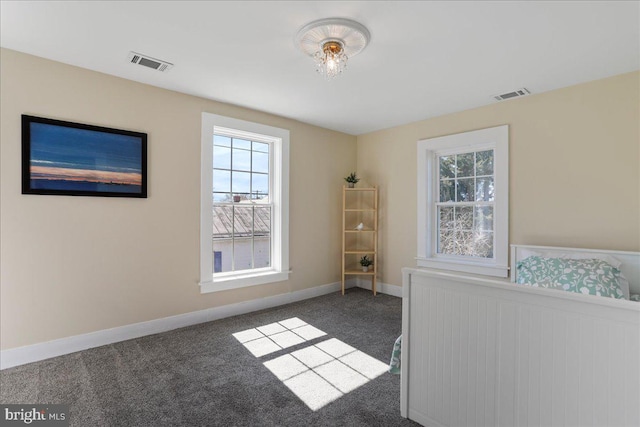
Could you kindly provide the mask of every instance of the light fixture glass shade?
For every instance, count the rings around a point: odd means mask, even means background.
[[[316,71],[322,75],[328,80],[332,79],[341,73],[346,69],[348,59],[341,44],[336,41],[329,41],[323,44],[322,49],[315,52],[313,57],[316,63]]]
[[[348,60],[362,51],[367,45],[371,35],[364,26],[354,21],[340,18],[331,18],[311,22],[299,30],[295,37],[294,42],[300,50],[314,59],[317,71],[327,79],[332,79],[344,71]]]

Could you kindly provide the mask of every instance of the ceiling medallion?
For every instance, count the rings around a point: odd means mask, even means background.
[[[351,20],[339,18],[330,18],[311,22],[299,30],[295,37],[295,44],[301,51],[313,58],[316,65],[316,71],[321,74],[329,81],[344,71],[347,65],[348,59],[360,53],[367,45],[370,39],[370,32],[361,24]]]

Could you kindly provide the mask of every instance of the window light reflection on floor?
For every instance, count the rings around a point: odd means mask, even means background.
[[[233,336],[245,346],[254,356],[259,357],[317,338],[327,335],[326,333],[316,328],[297,318],[292,318],[286,320],[243,331],[233,334]]]
[[[264,362],[266,367],[311,409],[315,411],[386,372],[388,368],[386,364],[335,338],[331,338]],[[327,335],[322,331],[297,318],[293,318],[248,330],[233,334],[254,356],[260,357]]]

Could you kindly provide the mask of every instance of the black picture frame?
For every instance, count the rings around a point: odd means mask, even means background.
[[[33,116],[22,114],[22,194],[87,196],[147,198],[147,134],[143,133]]]

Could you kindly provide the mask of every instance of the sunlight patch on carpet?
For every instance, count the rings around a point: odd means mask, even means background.
[[[389,368],[386,364],[335,338],[331,338],[326,340],[280,356],[264,362],[264,366],[271,372],[311,409],[315,411],[372,380],[386,372]],[[232,334],[256,357],[260,357],[327,335],[327,334],[297,318],[290,318],[282,321]]]
[[[326,335],[326,333],[308,324],[300,319],[296,317],[235,333],[232,335],[241,343],[256,357],[261,357],[274,352],[297,345],[316,338]]]

